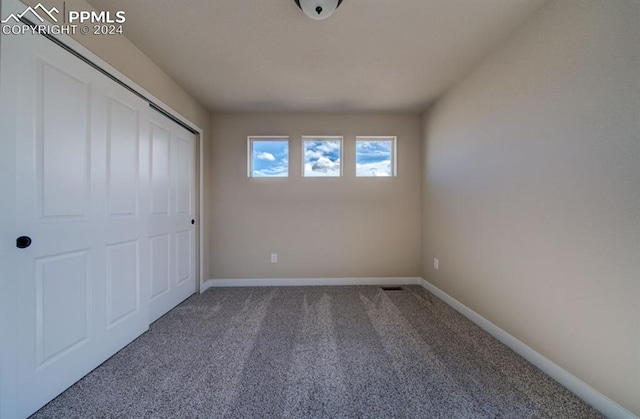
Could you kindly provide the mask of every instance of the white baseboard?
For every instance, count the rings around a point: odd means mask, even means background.
[[[210,288],[221,287],[264,287],[287,286],[337,286],[360,285],[422,285],[424,279],[417,277],[378,277],[374,278],[276,278],[254,279],[211,279],[205,282],[201,288],[201,293]]]
[[[426,289],[507,346],[562,385],[609,418],[639,419],[634,414],[601,393],[530,347],[441,290],[424,279],[420,279],[419,283]]]

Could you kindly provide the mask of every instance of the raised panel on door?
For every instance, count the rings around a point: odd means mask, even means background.
[[[192,273],[192,262],[193,258],[192,239],[192,230],[188,230],[184,231],[176,232],[176,266],[177,270],[176,281],[177,284],[181,284],[186,281],[193,280]]]
[[[90,275],[88,271],[88,255],[86,249],[66,254],[40,258],[36,262],[36,311],[37,315],[36,334],[36,369],[42,368],[88,341],[92,322]]]
[[[193,141],[179,136],[177,140],[176,179],[176,213],[189,215],[193,213],[192,202],[193,190],[194,186],[193,182],[194,158],[193,159],[194,145]]]
[[[124,320],[129,316],[135,314],[139,309],[139,294],[140,284],[138,240],[127,242],[114,244],[106,246],[106,278],[107,292],[106,296],[107,300],[107,327],[111,327],[119,322]]]
[[[89,162],[88,158],[90,145],[89,132],[90,87],[89,83],[43,60],[38,60],[37,65],[36,117],[37,159],[37,176],[42,218],[59,217],[85,217],[88,208],[89,186]]]
[[[112,98],[108,98],[108,121],[107,130],[107,168],[108,174],[107,178],[108,190],[108,212],[110,216],[125,215],[137,215],[139,164],[138,111]]]
[[[149,241],[150,249],[150,266],[151,288],[151,299],[152,301],[169,290],[171,260],[170,255],[170,234],[166,234],[158,236],[151,237]]]
[[[156,124],[151,123],[151,141],[150,145],[151,153],[151,173],[150,177],[151,187],[151,214],[158,215],[169,215],[170,189],[170,134],[168,130]]]

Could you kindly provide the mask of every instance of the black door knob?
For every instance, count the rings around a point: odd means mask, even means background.
[[[32,242],[31,238],[27,236],[21,236],[16,239],[16,247],[22,249],[26,248],[30,246]]]
[[[194,223],[195,225],[195,221],[193,218],[191,221],[192,226]]]

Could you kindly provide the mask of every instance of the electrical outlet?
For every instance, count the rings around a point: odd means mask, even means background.
[[[435,270],[439,270],[439,260],[438,258],[434,258],[433,263],[433,267]]]
[[[276,262],[277,264],[278,258],[278,254],[276,253],[272,253],[271,256],[271,263],[275,264]]]

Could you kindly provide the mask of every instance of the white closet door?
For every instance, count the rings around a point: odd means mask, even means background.
[[[3,350],[5,367],[12,360],[11,379],[4,381],[2,409],[20,418],[31,414],[147,329],[148,325],[149,265],[149,243],[146,218],[150,206],[148,104],[41,36],[3,36],[2,60],[11,60],[18,72],[2,75],[4,83],[18,83],[19,96],[15,97],[15,137],[2,140],[15,142],[16,175],[15,180],[15,233],[31,237],[33,243],[25,249],[12,249],[13,277],[2,280],[13,281],[3,302],[12,300],[2,313],[11,315],[12,327],[5,327],[13,340]]]
[[[151,193],[149,217],[149,242],[151,287],[150,322],[154,321],[194,293],[196,289],[195,268],[196,259],[195,252],[196,245],[195,228],[195,179],[196,167],[195,162],[196,136],[160,114],[151,115],[150,134],[150,189]]]

